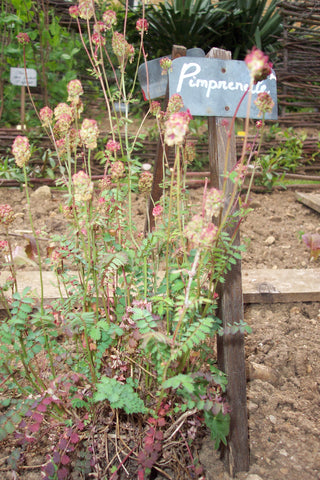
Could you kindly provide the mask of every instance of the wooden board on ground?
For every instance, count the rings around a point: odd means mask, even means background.
[[[284,303],[297,302],[320,301],[320,269],[252,269],[248,270],[242,270],[242,283],[244,303]],[[17,272],[17,279],[20,293],[27,287],[31,287],[31,292],[37,296],[40,296],[40,276],[38,271],[30,271],[22,270]],[[55,274],[50,271],[44,271],[43,276],[45,297],[43,302],[47,303],[60,297],[60,295]],[[10,272],[2,272],[0,279],[0,288],[10,275]],[[62,294],[66,297],[64,287],[62,286]],[[6,295],[10,296],[9,291]]]
[[[242,270],[242,279],[244,303],[282,303],[299,302],[320,301],[320,269],[252,269],[252,270]]]
[[[320,193],[313,192],[313,193],[300,192],[296,192],[296,199],[300,202],[309,207],[320,213]]]

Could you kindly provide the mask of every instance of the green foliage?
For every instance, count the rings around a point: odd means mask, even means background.
[[[116,379],[103,376],[96,386],[97,387],[97,391],[94,396],[95,403],[107,400],[110,404],[111,408],[118,409],[123,409],[127,414],[140,413],[147,413],[147,410],[142,400],[134,390],[133,386],[131,381],[127,380],[127,383],[123,384],[119,383]]]
[[[231,51],[234,59],[243,59],[249,49],[255,45],[271,54],[278,48],[278,37],[282,31],[281,18],[277,9],[277,0],[268,1],[264,0],[222,0],[212,3],[208,0],[166,0],[165,2],[147,7],[146,16],[150,24],[149,33],[145,40],[146,51],[154,57],[169,54],[173,45],[182,45],[188,48],[199,47],[206,51],[213,47],[224,48]]]
[[[5,1],[0,17],[0,40],[2,47],[0,55],[0,73],[3,96],[0,100],[3,107],[0,111],[0,122],[4,125],[15,125],[20,123],[20,93],[21,87],[10,84],[10,67],[25,67],[22,55],[22,46],[18,44],[16,37],[18,33],[23,32],[27,33],[32,41],[25,46],[25,57],[26,67],[35,69],[37,73],[37,84],[41,89],[42,95],[35,98],[36,105],[40,108],[45,105],[58,103],[65,100],[64,95],[67,83],[87,68],[85,58],[81,53],[81,40],[75,36],[75,32],[59,24],[60,19],[55,15],[53,9],[32,0],[15,0],[11,2]],[[26,124],[30,126],[38,124],[38,119],[32,109],[26,109]],[[31,88],[32,94],[35,89]]]
[[[227,445],[227,437],[229,433],[230,423],[230,414],[224,414],[220,411],[219,413],[214,415],[209,411],[205,411],[204,414],[205,422],[210,431],[212,440],[215,442],[215,448],[218,449],[221,441],[225,445]]]
[[[286,172],[290,172],[294,173],[300,164],[303,157],[303,145],[307,135],[304,133],[299,134],[291,127],[285,130],[280,129],[278,125],[276,125],[270,128],[269,137],[273,138],[276,134],[279,140],[279,145],[270,148],[269,153],[261,156],[257,161],[259,175],[255,179],[256,184],[265,186],[270,191],[275,184],[281,185],[283,181]]]

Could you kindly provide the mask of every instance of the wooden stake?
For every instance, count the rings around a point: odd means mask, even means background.
[[[227,468],[232,476],[241,471],[249,471],[249,451],[246,388],[244,341],[244,335],[240,333],[235,334],[225,333],[222,337],[218,337],[217,341],[218,359],[218,367],[226,373],[228,379],[227,394],[227,399],[231,409],[231,421],[227,447],[223,448],[222,452]],[[218,317],[222,320],[224,329],[237,323],[244,319],[241,274],[241,263],[239,260],[226,275],[225,282],[220,288]],[[224,124],[223,119],[219,117],[208,117],[210,182],[212,187],[221,189],[224,180],[223,175],[225,159],[227,153],[228,129]],[[228,172],[236,164],[236,145],[234,132],[232,131],[228,154]],[[224,50],[214,48],[207,54],[208,58],[231,59],[231,53]],[[233,182],[228,182],[226,194],[229,198],[234,186]],[[239,245],[240,237],[238,232],[234,244]],[[232,235],[233,231],[229,229],[228,234]]]
[[[153,180],[152,188],[149,200],[148,208],[149,212],[148,218],[149,216],[150,224],[147,217],[146,219],[145,226],[145,233],[152,231],[155,225],[155,221],[152,213],[155,203],[159,201],[162,195],[163,171],[163,158],[165,154],[166,156],[168,151],[168,147],[164,143],[164,135],[160,132],[159,140],[158,140],[155,158]],[[172,60],[186,55],[187,49],[182,46],[178,46],[174,45],[172,49]],[[164,103],[163,110],[167,109],[169,98],[169,85],[167,85],[167,89],[165,98]]]

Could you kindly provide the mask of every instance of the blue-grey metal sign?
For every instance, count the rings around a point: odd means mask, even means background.
[[[37,86],[37,74],[36,70],[32,69],[27,69],[21,68],[17,68],[11,67],[10,70],[10,83],[17,86],[27,86],[27,79],[28,81],[28,86],[33,87]]]
[[[244,61],[201,58],[193,58],[179,57],[172,62],[172,68],[169,74],[169,95],[171,96],[175,93],[179,93],[182,97],[185,109],[189,109],[191,114],[197,116],[209,116],[232,117],[242,97],[250,84],[250,77],[248,68]],[[276,77],[273,71],[267,79],[254,85],[252,89],[252,99],[249,118],[262,118],[254,102],[259,93],[265,92],[269,93],[275,104],[271,113],[265,115],[265,119],[277,119],[277,96]],[[246,95],[237,112],[237,117],[243,118],[247,116],[248,95]]]
[[[163,75],[163,72],[160,66],[160,60],[163,58],[171,58],[171,54],[166,56],[149,61],[146,63],[141,64],[138,70],[138,77],[145,99],[152,99],[164,96],[165,95],[168,82],[168,75],[167,73]],[[198,48],[187,49],[186,55],[192,57],[205,57],[205,53],[202,49]]]

